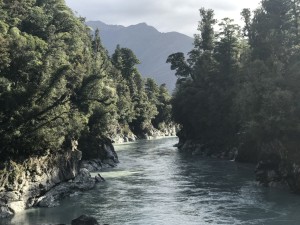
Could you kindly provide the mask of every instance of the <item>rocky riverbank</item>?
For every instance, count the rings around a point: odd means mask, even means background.
[[[81,215],[81,216],[77,218],[72,220],[71,223],[71,225],[100,225],[96,219],[96,218],[86,215]],[[58,225],[67,225],[65,224],[56,224]],[[49,224],[50,225],[56,225],[54,224]],[[109,224],[105,224],[103,225],[107,225]],[[45,225],[49,225],[47,224],[45,224]]]
[[[32,157],[21,162],[9,161],[5,162],[2,170],[0,170],[0,218],[8,217],[31,207],[52,207],[57,206],[62,198],[69,197],[76,194],[77,192],[89,190],[94,187],[96,182],[100,182],[104,181],[100,174],[95,177],[91,177],[90,172],[95,172],[108,167],[114,167],[119,161],[111,140],[108,138],[102,138],[99,155],[101,155],[102,159],[82,160],[82,153],[77,148],[78,143],[74,141],[70,144],[69,148],[55,154],[49,153],[43,156],[36,157]],[[134,141],[138,139],[150,139],[158,137],[173,136],[176,134],[176,126],[169,125],[160,130],[154,128],[150,126],[141,134],[135,135],[131,132],[123,133],[112,137],[116,143],[120,143]]]
[[[296,150],[292,156],[292,149],[296,149],[293,143],[285,143],[279,140],[275,140],[267,142],[261,145],[259,151],[258,159],[256,163],[256,168],[255,172],[256,178],[259,184],[268,187],[273,187],[290,190],[294,193],[300,194],[300,166],[299,161],[296,160],[300,158]]]
[[[255,176],[258,184],[267,187],[273,187],[290,190],[295,193],[300,194],[300,165],[292,160],[287,158],[283,153],[282,144],[278,142],[273,142],[266,145],[262,146],[261,154],[256,158],[260,159],[256,162],[253,162],[253,156],[249,157],[244,152],[240,152],[238,148],[233,148],[233,149],[215,152],[209,149],[204,145],[194,140],[188,140],[180,139],[179,143],[175,146],[181,151],[193,155],[199,155],[207,157],[218,158],[228,160],[233,160],[237,162],[250,163],[256,163]],[[247,162],[247,158],[252,159]]]
[[[284,189],[288,189],[295,193],[300,194],[300,165],[290,160],[284,159],[280,155],[272,153],[265,153],[257,164],[255,172],[256,180],[262,185],[268,187],[274,187]]]
[[[192,140],[188,140],[184,141],[180,140],[178,144],[174,145],[181,151],[192,155],[197,155],[207,157],[217,158],[231,160],[235,160],[238,155],[238,150],[235,148],[228,150],[221,151],[215,152],[217,151],[212,151],[204,145],[197,141]]]
[[[100,225],[97,220],[93,217],[85,215],[81,215],[81,216],[71,221],[71,225]],[[109,224],[105,224],[103,225],[107,225]]]
[[[49,153],[48,155],[37,157],[32,157],[21,162],[7,161],[0,173],[0,218],[8,217],[31,207],[52,207],[57,206],[62,198],[73,196],[77,192],[89,190],[93,188],[96,182],[100,182],[104,180],[101,176],[91,177],[90,172],[99,171],[103,168],[117,166],[118,158],[110,141],[101,150],[106,157],[103,159],[98,159],[87,161],[81,161],[82,155],[80,151],[73,147],[55,155]]]
[[[167,137],[176,136],[176,133],[178,129],[176,125],[172,124],[167,124],[169,125],[165,125],[159,129],[155,128],[151,125],[146,126],[144,130],[141,132],[137,132],[135,133],[128,129],[130,128],[125,129],[128,131],[124,132],[124,129],[117,129],[115,133],[110,135],[110,139],[112,139],[114,143],[119,143],[117,144],[131,142],[141,139],[147,139],[149,140],[160,137]]]

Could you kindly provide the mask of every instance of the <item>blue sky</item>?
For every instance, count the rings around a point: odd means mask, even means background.
[[[65,0],[68,6],[79,15],[84,17],[88,20],[99,20],[108,24],[129,25],[145,22],[149,25],[153,26],[162,32],[176,31],[191,36],[196,32],[198,20],[200,19],[199,14],[199,8],[203,7],[213,9],[218,20],[220,20],[225,17],[233,18],[238,24],[240,19],[240,13],[243,8],[248,8],[255,9],[259,4],[260,0],[83,0]]]

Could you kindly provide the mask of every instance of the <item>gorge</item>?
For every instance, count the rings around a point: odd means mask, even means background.
[[[147,58],[164,60],[175,75],[170,84],[157,84],[156,80],[144,77],[139,69],[140,59],[131,48],[119,45],[107,51],[102,42],[101,29],[97,29],[97,23],[89,23],[96,29],[91,29],[83,18],[79,17],[66,6],[64,0],[0,0],[0,219],[0,225],[68,223],[82,214],[91,215],[103,223],[126,224],[204,224],[298,224],[300,219],[298,215],[300,186],[300,106],[299,102],[300,72],[300,0],[262,0],[255,12],[245,8],[241,13],[244,24],[243,28],[228,17],[217,22],[212,9],[201,8],[199,26],[190,50],[186,53],[186,48],[192,44],[190,38],[176,33],[163,34],[143,23],[127,27],[100,25],[109,30],[132,30],[131,35],[144,39],[141,43],[149,48],[140,48],[139,54],[155,49],[164,54],[152,54]],[[180,49],[167,56],[163,44],[175,35],[177,40],[171,45],[172,49],[185,40]],[[152,35],[163,37],[157,49],[151,44]],[[151,69],[158,66],[155,60],[150,60]],[[156,139],[177,134],[178,138]]]
[[[183,152],[179,152],[173,145],[178,142],[178,138],[169,138],[148,141],[144,140],[133,143],[114,146],[121,162],[116,168],[103,170],[101,174],[107,182],[97,184],[93,190],[75,195],[62,201],[60,205],[54,208],[33,208],[18,214],[11,220],[0,220],[0,225],[66,224],[83,213],[93,216],[102,224],[158,224],[167,225],[172,224],[177,225],[182,224],[193,225],[204,224],[259,225],[263,224],[268,225],[294,225],[298,224],[300,217],[299,213],[300,205],[299,197],[285,190],[264,187],[258,186],[254,180],[254,165],[198,156],[192,156]]]

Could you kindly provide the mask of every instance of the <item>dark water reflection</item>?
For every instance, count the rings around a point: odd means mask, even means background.
[[[220,160],[186,156],[180,153],[172,146],[177,142],[176,138],[153,140],[116,146],[121,163],[116,169],[101,173],[107,181],[98,185],[96,189],[73,197],[62,202],[60,207],[48,209],[31,209],[14,217],[11,221],[2,220],[0,224],[14,225],[67,223],[84,213],[97,217],[99,222],[114,225],[126,224],[131,225],[182,225],[204,225],[208,224],[249,225],[300,225],[300,197],[284,191],[257,187],[254,181],[253,166]]]

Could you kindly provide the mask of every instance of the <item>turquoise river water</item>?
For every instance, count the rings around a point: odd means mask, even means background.
[[[106,182],[98,184],[94,190],[79,194],[64,200],[59,207],[45,209],[37,208],[27,210],[23,213],[18,214],[11,220],[0,220],[0,225],[32,225],[68,223],[73,219],[83,214],[87,214],[96,217],[101,224],[120,225],[213,225],[217,224],[236,225],[300,225],[300,196],[292,194],[287,191],[261,187],[255,184],[254,165],[241,164],[230,161],[189,156],[180,153],[173,145],[177,142],[177,138],[166,138],[149,141],[142,141],[116,146],[120,161],[118,167],[101,172]]]

